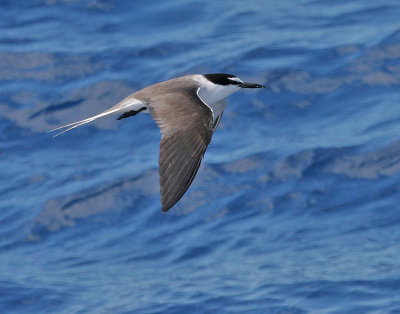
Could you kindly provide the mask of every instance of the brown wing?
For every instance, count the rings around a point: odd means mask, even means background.
[[[160,145],[159,165],[162,211],[166,212],[180,199],[189,187],[193,180],[200,166],[201,161],[211,139],[213,130],[213,121],[211,109],[201,101],[195,90],[182,93],[172,93],[152,99],[149,105],[151,115],[158,125],[162,134]]]

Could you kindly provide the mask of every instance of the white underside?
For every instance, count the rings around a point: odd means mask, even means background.
[[[137,111],[144,107],[146,107],[147,108],[139,113],[150,113],[149,108],[148,110],[147,104],[139,100],[135,99],[130,99],[130,100],[125,103],[125,104],[121,102],[122,107],[121,107],[120,111],[128,111],[133,110]]]
[[[201,75],[195,76],[195,80],[199,82],[201,86],[197,91],[199,97],[213,112],[214,123],[218,116],[226,109],[226,103],[225,99],[230,95],[241,89],[237,86],[233,85],[224,86],[215,84],[211,82]]]
[[[200,89],[201,91],[200,87],[197,91],[197,94],[198,96],[206,106],[210,108],[213,116],[213,122],[215,122],[218,118],[219,115],[225,110],[226,106],[226,98],[224,98],[214,103],[206,103],[200,95]]]

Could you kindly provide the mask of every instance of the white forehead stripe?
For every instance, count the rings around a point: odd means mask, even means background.
[[[237,77],[228,77],[229,80],[234,81],[241,83],[242,83],[244,82]]]

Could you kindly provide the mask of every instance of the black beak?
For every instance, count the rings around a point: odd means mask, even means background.
[[[265,86],[260,84],[250,83],[246,82],[242,82],[244,83],[239,84],[239,87],[244,88],[265,88]]]

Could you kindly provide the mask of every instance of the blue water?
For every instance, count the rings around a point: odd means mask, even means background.
[[[330,1],[326,0],[220,1],[31,0],[0,0],[0,313],[399,313],[400,305],[400,1]],[[246,80],[268,85],[268,89],[233,94],[194,183],[178,204],[166,214],[161,214],[158,180],[158,161],[159,130],[148,114],[118,121],[111,116],[53,139],[45,131],[98,113],[144,86],[187,73],[231,72]]]

